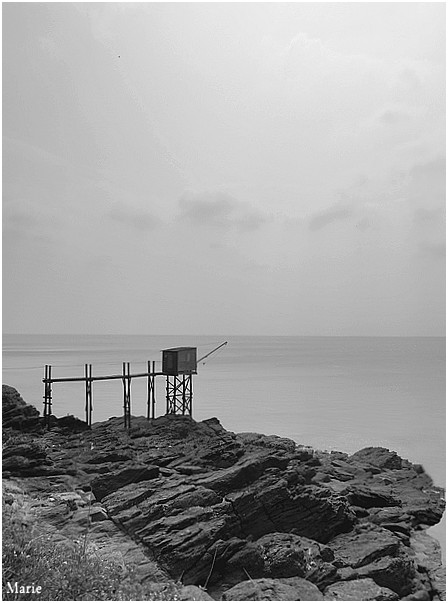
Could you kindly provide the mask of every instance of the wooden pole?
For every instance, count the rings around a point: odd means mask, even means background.
[[[153,419],[157,418],[155,417],[156,409],[155,411],[156,406],[155,381],[155,361],[152,361],[152,374],[153,372],[152,381],[152,401],[151,399],[152,405],[152,417]]]
[[[92,364],[90,364],[89,367],[89,374],[90,390],[90,394],[89,415],[89,424],[91,427],[92,423],[93,403],[93,394],[92,373]]]
[[[170,413],[169,412],[169,404],[170,396],[169,381],[169,377],[167,374],[166,379],[166,414]]]
[[[186,376],[184,373],[182,381],[182,415],[185,415],[186,407]]]
[[[122,372],[123,392],[123,411],[124,423],[125,429],[127,425],[126,408],[126,366],[125,362],[123,362],[122,367]]]
[[[92,411],[93,407],[92,402],[92,364],[85,364],[85,409],[86,423],[91,427],[92,419]]]
[[[131,424],[131,401],[130,397],[131,389],[131,382],[130,363],[123,362],[123,387],[124,391],[123,395],[124,403],[123,402],[124,410],[124,424],[125,428],[130,428]]]
[[[147,361],[148,376],[147,387],[147,418],[149,421],[150,417],[150,400],[151,386],[150,365],[150,361]]]
[[[48,365],[45,365],[44,378],[44,421],[47,425],[48,404],[48,385],[47,381],[48,377]]]
[[[47,427],[50,428],[50,419],[52,412],[52,396],[51,379],[51,375],[52,369],[51,365],[48,365],[48,373],[47,392]]]
[[[148,372],[147,395],[147,419],[155,418],[155,361],[152,362],[152,372],[151,369],[151,363],[149,360],[147,363]]]
[[[132,427],[131,426],[131,376],[130,363],[127,363],[128,381],[128,428]]]
[[[43,395],[44,403],[44,412],[43,414],[45,419],[47,411],[47,396],[46,398],[47,392],[46,386],[47,374],[47,365],[45,365],[44,370],[44,377],[43,381],[44,383],[44,397]]]

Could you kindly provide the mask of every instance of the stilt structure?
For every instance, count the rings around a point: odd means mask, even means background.
[[[44,391],[44,419],[45,423],[48,428],[50,427],[50,417],[52,413],[52,392],[51,369],[52,369],[51,365],[45,365]]]
[[[131,425],[131,380],[137,378],[147,378],[147,419],[154,419],[156,414],[156,377],[162,375],[166,377],[166,413],[172,415],[185,415],[192,416],[193,384],[193,375],[197,373],[197,364],[205,359],[228,343],[224,342],[197,361],[197,348],[189,347],[181,347],[162,350],[162,371],[156,372],[156,361],[147,361],[147,372],[131,374],[130,362],[123,362],[121,374],[98,376],[92,376],[92,364],[84,364],[84,377],[52,378],[52,365],[45,365],[44,386],[44,419],[46,426],[50,427],[52,411],[52,383],[85,382],[85,409],[86,423],[90,426],[92,425],[93,403],[93,381],[121,380],[123,384],[123,409],[124,425],[128,430]]]
[[[86,422],[90,427],[92,423],[92,413],[93,409],[92,396],[92,364],[85,364],[85,410]]]
[[[147,362],[148,374],[148,383],[147,406],[147,418],[155,419],[155,408],[156,404],[155,391],[155,378],[156,374],[155,367],[155,361],[152,361],[152,371],[151,368],[151,362],[149,361]]]
[[[193,374],[197,374],[197,348],[181,347],[179,348],[173,348],[162,351],[162,373],[166,375],[166,414],[173,415],[187,415],[192,416],[192,407],[193,393],[192,380]]]
[[[179,414],[192,416],[192,403],[193,397],[192,378],[191,374],[187,375],[185,374],[180,376],[167,376],[166,381],[166,414]]]
[[[123,390],[124,402],[123,406],[124,410],[124,424],[125,428],[130,428],[131,424],[131,382],[130,363],[123,362]]]

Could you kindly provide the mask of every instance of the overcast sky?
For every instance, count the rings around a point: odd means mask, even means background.
[[[445,4],[435,3],[3,3],[3,331],[10,333],[96,333],[342,335],[444,335],[445,327]]]

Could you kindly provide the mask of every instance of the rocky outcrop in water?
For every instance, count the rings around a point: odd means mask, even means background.
[[[225,600],[445,600],[439,546],[424,530],[440,521],[444,510],[443,494],[420,467],[383,448],[366,448],[353,455],[315,451],[285,438],[249,433],[236,434],[226,431],[216,418],[197,423],[186,416],[164,416],[151,421],[133,417],[131,430],[124,430],[121,419],[114,418],[75,434],[56,424],[50,431],[22,434],[8,425],[5,431],[6,453],[4,468],[11,484],[19,482],[32,495],[42,492],[52,493],[53,503],[40,512],[43,519],[65,534],[87,525],[100,543],[107,533],[134,552],[144,581],[146,568],[163,580],[176,579],[202,596]]]

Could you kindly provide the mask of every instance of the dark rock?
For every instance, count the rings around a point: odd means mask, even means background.
[[[402,597],[410,593],[412,589],[414,573],[413,571],[414,567],[413,561],[405,556],[398,555],[394,557],[388,556],[382,557],[366,565],[357,568],[357,575],[361,578],[365,577],[372,578],[379,586],[383,586],[392,590]]]
[[[389,488],[385,487],[371,487],[355,484],[357,485],[349,485],[343,493],[347,498],[351,505],[367,509],[374,507],[391,507],[400,506],[401,501],[394,496]]]
[[[186,465],[183,464],[179,465],[174,465],[177,472],[186,475],[192,475],[201,474],[207,472],[205,468],[192,465]]]
[[[111,463],[130,460],[131,456],[128,454],[116,451],[109,451],[105,452],[93,453],[90,457],[84,460],[85,463],[90,464],[97,465],[107,463]]]
[[[358,466],[346,462],[345,458],[338,458],[333,454],[326,456],[321,456],[321,468],[318,474],[320,476],[327,476],[324,478],[317,479],[317,475],[313,480],[316,484],[318,481],[327,482],[331,479],[342,481],[352,481],[355,477],[358,471]]]
[[[30,476],[55,475],[65,473],[62,469],[52,467],[53,464],[41,442],[35,439],[22,439],[25,438],[32,438],[33,436],[26,435],[13,437],[8,439],[5,445],[2,453],[3,459],[2,465],[3,475],[6,471],[11,476],[32,477]]]
[[[226,565],[224,576],[226,583],[229,584],[229,575],[232,580],[232,585],[242,581],[246,580],[249,575],[252,578],[262,578],[265,574],[265,561],[258,546],[252,542],[247,542],[243,548],[230,557]]]
[[[330,585],[324,592],[326,600],[355,601],[392,601],[400,599],[397,594],[387,588],[379,586],[372,579],[366,578],[362,579],[339,582]]]
[[[218,442],[210,443],[208,447],[201,452],[201,453],[196,459],[207,465],[211,465],[220,468],[225,468],[230,467],[236,463],[244,454],[244,450],[237,445],[234,441],[225,441],[219,440]]]
[[[167,517],[162,517],[140,529],[136,534],[149,549],[162,566],[170,569],[174,576],[183,575],[184,583],[203,584],[206,580],[212,566],[214,553],[214,547],[218,546],[219,562],[224,561],[231,552],[227,547],[227,542],[221,547],[217,545],[217,541],[230,538],[238,533],[238,525],[236,519],[229,514],[229,509],[222,503],[211,508],[195,507]],[[208,553],[208,559],[204,557]]]
[[[306,554],[301,541],[300,537],[293,534],[273,533],[258,539],[257,544],[261,549],[261,554],[264,561],[264,568],[266,577],[278,578],[298,576],[303,578],[306,573],[306,567],[307,563]]]
[[[333,553],[330,548],[313,540],[293,534],[277,533],[265,535],[254,543],[261,549],[261,555],[264,560],[264,575],[271,578],[292,577],[303,577],[321,588],[335,581],[337,571],[334,565],[330,563],[333,559]]]
[[[261,578],[263,579],[249,580],[240,583],[223,593],[222,599],[226,601],[249,601],[253,600],[257,601],[261,600],[280,601],[284,600],[291,601],[306,601],[323,600],[322,594],[316,586],[306,580],[299,578],[289,578],[277,579]]]
[[[40,417],[40,413],[35,407],[28,404],[24,401],[16,389],[7,385],[2,385],[2,424],[3,428],[10,428],[22,431],[33,431],[41,428]]]
[[[351,509],[358,519],[359,518],[369,517],[369,512],[364,508],[352,505],[351,504]]]
[[[71,415],[67,415],[56,419],[55,426],[63,433],[80,433],[91,429],[89,425],[84,421]]]
[[[16,444],[12,443],[7,443],[2,452],[3,459],[7,459],[11,457],[25,457],[31,460],[38,462],[44,461],[47,457],[45,449],[41,444],[35,441],[30,441],[26,442],[20,442]]]
[[[446,573],[445,569],[442,565],[442,556],[441,547],[438,541],[436,540],[425,531],[419,531],[413,533],[410,539],[410,544],[415,556],[415,562],[420,572],[424,575],[427,580],[423,580],[428,584],[428,589],[432,592],[432,596],[436,600],[446,601]]]
[[[410,516],[405,512],[401,506],[397,507],[392,506],[388,508],[374,508],[370,509],[369,516],[369,520],[373,523],[379,525],[404,522],[409,522]]]
[[[331,492],[325,489],[314,486],[298,486],[293,489],[289,488],[287,482],[283,479],[269,476],[257,481],[257,483],[242,491],[226,496],[232,503],[233,507],[241,522],[243,533],[258,537],[270,532],[287,532],[294,531],[297,535],[301,535],[321,542],[325,542],[335,535],[350,530],[354,523],[355,519],[346,502],[339,497],[333,496]]]
[[[292,440],[274,435],[267,436],[262,434],[254,433],[243,433],[245,432],[236,434],[237,441],[243,445],[246,449],[247,445],[273,450],[279,452],[295,453],[297,446],[297,444]]]
[[[212,588],[214,594],[218,594],[215,585],[219,585],[219,593],[245,580],[249,577],[254,578],[263,577],[264,562],[259,549],[254,544],[235,537],[227,540],[220,540],[210,547],[196,565],[184,577],[184,581],[196,581],[198,576],[201,576],[200,581],[204,586]]]
[[[134,466],[115,471],[95,478],[91,483],[91,488],[97,500],[101,501],[106,496],[131,483],[137,483],[146,480],[150,480],[157,477],[159,473],[159,468],[155,466]]]
[[[213,601],[214,599],[208,595],[206,591],[203,589],[193,585],[188,585],[181,588],[178,594],[178,600],[183,601]]]
[[[92,508],[92,509],[90,513],[90,520],[93,522],[107,521],[109,518],[106,511],[102,508],[100,507],[96,507],[98,508]]]
[[[413,464],[412,466],[414,470],[417,474],[422,474],[424,473],[424,469],[422,465],[420,464]]]
[[[402,598],[401,600],[418,601],[427,601],[431,600],[431,596],[428,591],[424,589],[421,589],[412,594]],[[441,600],[447,600],[444,598],[442,599],[438,599]]]
[[[383,528],[387,529],[397,534],[398,535],[402,534],[409,538],[411,530],[410,526],[404,522],[399,522],[395,523],[389,523],[391,524],[385,523],[381,524]]]
[[[367,447],[350,456],[347,461],[350,463],[367,463],[381,469],[401,469],[403,466],[403,460],[396,452],[388,450],[389,449],[378,447]]]
[[[272,467],[285,468],[289,460],[273,455],[261,455],[252,457],[239,461],[229,468],[224,468],[215,472],[197,482],[220,493],[228,493],[235,490],[239,490],[251,484],[260,478],[268,468]]]
[[[369,563],[385,556],[393,556],[397,554],[400,548],[401,543],[400,539],[387,530],[379,527],[361,527],[357,531],[344,534],[335,537],[328,545],[333,551],[335,556],[335,564],[342,566],[349,566],[356,568]]]

